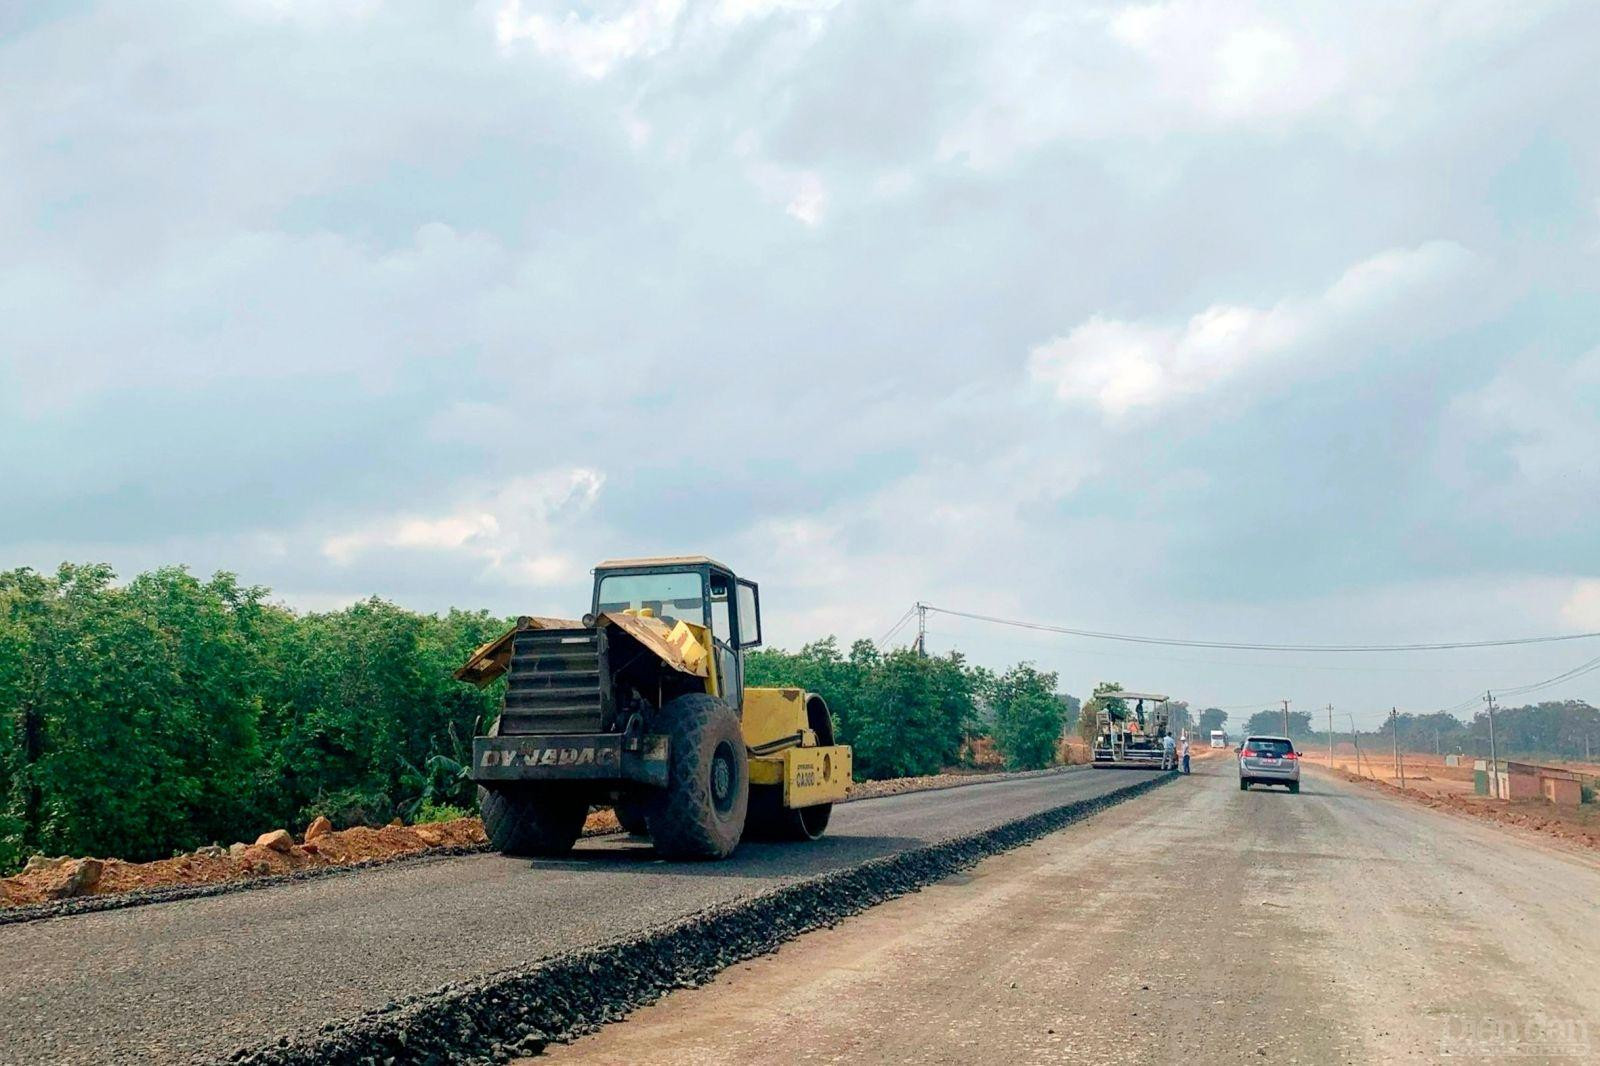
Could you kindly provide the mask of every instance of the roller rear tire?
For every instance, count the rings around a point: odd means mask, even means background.
[[[492,847],[503,854],[530,857],[547,857],[563,855],[570,851],[582,832],[589,806],[582,796],[560,788],[521,785],[509,788],[479,788],[480,811],[486,835]]]

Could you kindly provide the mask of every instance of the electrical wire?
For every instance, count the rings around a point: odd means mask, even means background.
[[[914,616],[917,608],[913,604],[875,644],[881,650],[886,643]]]
[[[1598,638],[1600,631],[1546,636],[1469,641],[1402,644],[1278,644],[1165,638],[1087,630],[962,611],[923,603],[922,607],[928,612],[1027,630],[1145,645],[1268,652],[1373,653],[1452,650],[1544,644]],[[1526,695],[1600,670],[1600,655],[1543,681],[1492,690],[1500,698]],[[915,615],[918,606],[912,605],[878,643],[880,647]],[[1467,710],[1484,698],[1475,696],[1443,711],[1452,714]],[[1222,710],[1242,710],[1265,706],[1269,711],[1275,700],[1226,706]],[[1305,669],[1335,669],[1306,664]],[[1172,660],[1202,663],[1206,660]],[[1238,663],[1229,665],[1258,665]]]
[[[1104,657],[1135,657],[1138,662],[1162,662],[1210,666],[1236,666],[1259,670],[1321,671],[1339,673],[1391,673],[1436,675],[1447,672],[1453,675],[1464,673],[1479,673],[1492,675],[1498,672],[1498,667],[1476,668],[1442,664],[1424,667],[1357,665],[1335,665],[1327,663],[1281,662],[1267,662],[1160,655],[1142,651],[1119,652],[1087,649],[1067,649],[1061,654]]]
[[[1600,631],[1549,636],[1472,641],[1405,644],[1279,644],[1163,638],[1086,630],[966,612],[924,604],[927,611],[1018,628],[1090,638],[1140,644],[1230,650],[1346,653],[1351,652],[1404,652],[1466,649],[1538,644],[1598,638]]]
[[[1498,698],[1512,698],[1522,696],[1600,670],[1600,655],[1562,673],[1542,681],[1490,691]],[[1469,709],[1483,700],[1484,696],[1475,696],[1444,710],[1452,714]]]

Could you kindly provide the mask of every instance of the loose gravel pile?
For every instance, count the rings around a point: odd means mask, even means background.
[[[256,1066],[310,1066],[314,1064],[360,1064],[370,1066],[455,1062],[498,1063],[577,1037],[680,988],[699,986],[729,965],[770,951],[799,934],[832,924],[886,900],[920,889],[992,855],[1021,845],[1174,779],[1173,773],[1141,778],[1108,795],[1067,804],[991,829],[814,877],[753,897],[710,908],[660,928],[597,947],[548,959],[532,967],[398,1001],[347,1022],[329,1024],[314,1034],[235,1052],[228,1061]]]

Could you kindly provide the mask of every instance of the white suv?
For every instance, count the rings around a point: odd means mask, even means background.
[[[1288,738],[1279,736],[1247,736],[1240,748],[1238,755],[1239,781],[1241,790],[1248,790],[1251,784],[1283,784],[1292,793],[1299,793],[1300,756]]]

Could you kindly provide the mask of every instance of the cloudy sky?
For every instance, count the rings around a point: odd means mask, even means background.
[[[770,0],[424,3],[372,0],[0,4],[0,566],[103,559],[126,575],[167,562],[234,571],[299,608],[330,608],[373,593],[422,610],[576,611],[600,557],[706,550],[762,582],[770,638],[881,636],[912,601],[1070,626],[1177,637],[1295,642],[1483,639],[1600,630],[1600,13],[1594,3],[1472,0],[1023,4]],[[994,665],[1033,657],[1078,693],[1107,678],[1230,707],[1287,698],[1372,719],[1391,704],[1426,710],[1550,675],[1600,653],[1600,640],[1500,651],[1350,657],[1148,648],[1016,632],[936,614],[929,643]],[[1600,673],[1547,695],[1600,699]]]

